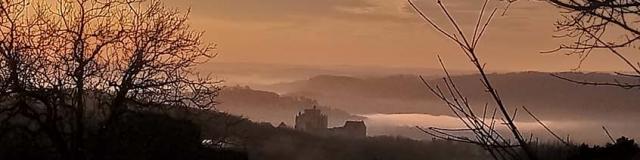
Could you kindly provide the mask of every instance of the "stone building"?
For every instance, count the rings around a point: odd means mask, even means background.
[[[331,128],[328,128],[328,116],[324,114],[318,109],[315,106],[311,109],[305,109],[304,112],[298,113],[295,120],[295,129],[297,130],[319,135],[326,135],[339,136],[359,138],[366,137],[366,126],[364,121],[349,121],[345,122],[344,126]]]
[[[330,132],[331,134],[339,136],[352,137],[361,138],[366,137],[366,126],[364,122],[365,121],[346,121],[344,125],[345,126],[332,128],[331,127]]]
[[[328,119],[327,115],[322,114],[322,112],[314,106],[313,109],[305,109],[304,112],[298,114],[295,119],[295,129],[298,130],[311,133],[324,133],[327,131],[328,123]]]

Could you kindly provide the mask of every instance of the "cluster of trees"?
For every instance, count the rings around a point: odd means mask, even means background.
[[[87,159],[99,157],[91,145],[113,145],[108,147],[127,146],[113,139],[112,134],[119,135],[121,129],[128,128],[126,134],[141,126],[152,126],[154,121],[169,122],[155,116],[143,116],[135,112],[175,107],[205,109],[213,108],[219,90],[218,81],[195,73],[193,68],[213,57],[214,45],[202,42],[202,32],[193,31],[187,23],[188,15],[174,9],[167,8],[157,0],[57,0],[51,1],[1,0],[0,8],[0,144],[11,149],[11,154],[21,154],[14,157],[34,155],[47,155],[52,159]],[[159,129],[176,126],[183,122],[170,122],[176,125],[155,126]],[[189,131],[187,137],[197,138],[196,131]],[[105,154],[117,155],[106,148]],[[136,115],[142,116],[138,119],[126,118]],[[5,151],[2,155],[12,155]],[[137,145],[136,149],[145,148]]]
[[[623,160],[632,159],[636,159],[640,158],[640,148],[637,143],[633,140],[625,137],[621,137],[612,143],[608,143],[604,146],[591,146],[583,144],[574,148],[574,154],[568,157],[568,160],[591,160],[614,159]]]

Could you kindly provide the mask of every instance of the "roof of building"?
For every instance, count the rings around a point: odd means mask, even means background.
[[[367,126],[365,124],[364,121],[346,121],[344,127],[349,128],[365,127]]]
[[[281,122],[278,126],[278,128],[288,128],[290,127],[283,122]]]

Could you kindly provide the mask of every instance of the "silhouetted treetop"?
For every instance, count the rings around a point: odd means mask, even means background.
[[[182,107],[204,109],[213,109],[219,89],[219,81],[195,72],[194,67],[205,62],[215,56],[215,46],[202,40],[203,33],[192,29],[187,22],[189,16],[188,12],[167,8],[159,0],[65,0],[47,1],[3,0],[0,4],[0,63],[0,117],[1,133],[10,133],[16,130],[25,130],[44,137],[49,144],[42,144],[46,147],[52,147],[65,159],[84,159],[85,142],[88,132],[99,132],[107,129],[129,110],[145,110],[166,107]]]
[[[549,52],[560,51],[567,51],[567,54],[577,54],[581,57],[580,64],[595,50],[603,50],[610,53],[628,67],[629,72],[617,72],[618,75],[634,78],[640,77],[640,61],[634,55],[637,51],[637,46],[640,39],[640,28],[637,21],[640,17],[640,2],[633,0],[549,0],[550,3],[563,10],[561,19],[557,20],[555,25],[559,34],[556,37],[566,38],[572,41],[561,45],[557,49]],[[570,79],[558,76],[557,77],[576,83],[587,85],[600,85],[617,86],[625,88],[635,88],[640,87],[640,83],[636,82],[631,83],[623,82],[619,82],[615,79],[607,81],[601,81],[595,82],[591,81]]]

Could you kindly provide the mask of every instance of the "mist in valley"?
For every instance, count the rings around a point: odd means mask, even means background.
[[[245,116],[250,119],[261,122],[268,122],[275,126],[282,122],[291,126],[295,123],[295,114],[318,105],[329,117],[329,123],[331,127],[341,126],[346,120],[364,120],[368,127],[368,136],[401,136],[419,140],[429,140],[433,138],[417,129],[416,126],[425,127],[460,128],[465,127],[443,103],[433,97],[426,89],[417,75],[401,74],[380,74],[370,75],[366,72],[352,75],[329,75],[321,72],[314,76],[303,79],[294,78],[275,83],[261,82],[255,86],[231,86],[221,93],[219,109],[234,114]],[[640,119],[636,116],[640,111],[635,104],[640,104],[640,100],[627,95],[640,95],[638,91],[612,87],[604,87],[577,85],[551,76],[552,73],[538,72],[514,72],[510,73],[496,73],[490,75],[511,107],[527,106],[558,134],[577,142],[587,142],[593,144],[604,144],[610,140],[601,128],[604,126],[617,136],[637,137],[633,135],[640,135],[640,125],[634,122]],[[490,104],[487,93],[478,88],[481,84],[476,81],[478,75],[458,73],[454,79],[469,96],[473,104],[478,104],[475,109],[480,112],[485,103]],[[516,116],[517,123],[524,132],[533,134],[542,141],[551,141],[555,139],[531,117],[523,112]],[[602,80],[616,78],[624,81],[617,76],[605,73],[576,73],[566,72],[561,74],[578,78],[584,78],[592,80]],[[438,74],[424,75],[437,84],[440,79]]]

